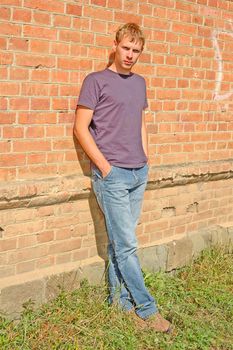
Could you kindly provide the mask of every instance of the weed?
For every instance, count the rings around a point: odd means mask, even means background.
[[[44,305],[40,309],[34,310],[31,302],[26,304],[20,320],[17,324],[1,318],[0,327],[0,350],[122,350],[233,350],[233,332],[232,328],[233,320],[233,255],[224,253],[220,247],[203,252],[195,262],[171,275],[161,272],[153,274],[144,271],[145,283],[156,298],[162,314],[173,322],[176,331],[171,335],[158,334],[150,330],[137,330],[130,315],[124,313],[116,307],[109,307],[106,302],[107,296],[107,288],[103,286],[90,286],[85,280],[79,289],[69,293],[62,291],[56,299]]]

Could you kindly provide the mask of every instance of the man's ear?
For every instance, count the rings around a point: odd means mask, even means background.
[[[112,49],[114,53],[116,50],[117,44],[116,40],[114,40]]]

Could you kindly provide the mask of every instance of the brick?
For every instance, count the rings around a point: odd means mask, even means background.
[[[7,40],[4,38],[0,38],[0,49],[2,50],[6,50],[7,44]]]
[[[56,232],[55,239],[58,240],[63,240],[68,239],[72,237],[72,229],[70,228],[62,228],[64,229],[56,230]]]
[[[169,30],[170,24],[167,20],[163,20],[151,17],[145,17],[144,20],[144,26],[146,27],[153,28],[157,30]]]
[[[0,250],[0,252],[7,251],[11,250],[16,249],[16,245],[17,241],[14,237],[13,239],[1,239]]]
[[[24,81],[29,79],[29,71],[27,69],[21,68],[12,68],[10,72],[10,79],[13,80],[22,80]]]
[[[91,4],[104,7],[106,6],[106,0],[91,0]]]
[[[3,52],[2,54],[1,52],[0,60],[0,64],[3,65],[11,65],[13,61],[13,54],[11,53],[7,53]]]
[[[49,110],[50,108],[50,98],[32,98],[31,101],[31,110]]]
[[[134,22],[139,24],[140,26],[141,22],[141,17],[138,15],[130,13],[121,12],[115,11],[114,14],[114,20],[118,22],[123,22],[125,23],[130,22]]]
[[[25,134],[26,138],[43,138],[45,134],[45,131],[43,126],[33,126],[25,128],[26,130],[25,129]]]
[[[73,20],[73,24],[72,28],[75,29],[89,31],[90,29],[90,24],[91,20],[90,18],[74,17]]]
[[[25,98],[19,97],[21,98],[11,98],[9,101],[11,111],[12,110],[28,110],[29,108],[29,100]]]
[[[0,181],[11,181],[15,179],[16,177],[16,170],[15,166],[14,168],[7,168],[3,167],[5,168],[0,168]]]
[[[24,6],[29,8],[33,8],[39,10],[47,11],[53,13],[64,13],[64,4],[63,2],[59,2],[55,0],[51,0],[46,2],[43,0],[35,0],[37,1],[31,0],[25,0],[24,2]]]
[[[20,36],[21,30],[21,25],[9,23],[3,22],[1,23],[0,24],[0,29],[1,35],[7,35]]]
[[[54,26],[57,27],[62,27],[69,28],[71,25],[71,19],[73,19],[69,16],[61,15],[54,15]]]
[[[63,227],[70,227],[71,222],[74,225],[79,223],[79,219],[77,215],[75,216],[71,216],[56,218],[55,217],[53,218],[48,219],[46,223],[46,228],[51,229],[57,229]]]
[[[175,77],[182,77],[182,70],[180,68],[172,67],[158,67],[157,70],[157,74],[158,76]]]
[[[14,218],[15,218],[14,222],[18,223],[19,222],[29,221],[36,218],[35,210],[33,209],[19,209],[18,211],[17,209],[15,213],[14,211]],[[19,191],[19,196],[24,197],[22,196],[27,197],[29,194],[30,196],[30,191],[27,187],[27,192],[23,194],[21,189],[20,193]],[[35,193],[31,193],[32,196]]]
[[[65,152],[65,161],[76,161],[77,159],[77,153],[76,151],[72,151],[70,152]]]
[[[34,232],[38,232],[42,231],[44,226],[44,222],[42,221],[36,221],[32,222],[25,222],[23,226],[22,223],[12,224],[8,226],[7,227],[5,231],[6,237],[10,237],[19,236],[26,234],[31,234]]]
[[[33,38],[42,38],[50,40],[56,40],[57,33],[56,29],[47,28],[43,27],[29,25],[25,25],[23,29],[23,33],[24,37]]]
[[[37,81],[50,82],[50,73],[48,69],[36,69],[31,72],[31,81]]]
[[[19,51],[28,51],[29,47],[29,44],[27,39],[17,38],[10,38],[9,43],[9,48],[10,50]]]
[[[74,145],[73,140],[69,139],[65,140],[65,139],[61,140],[57,140],[53,141],[53,150],[60,150],[69,149],[73,149]]]
[[[33,164],[42,164],[46,162],[46,154],[34,153],[36,154],[27,154],[27,163],[28,165]]]
[[[82,32],[81,35],[81,43],[85,44],[85,45],[89,44],[93,44],[94,40],[94,34],[92,33],[86,33]]]
[[[64,136],[65,132],[64,134],[64,126],[60,125],[56,126],[48,126],[45,128],[46,132],[46,137],[54,137],[52,138],[58,137],[60,138]]]
[[[32,18],[32,11],[27,9],[15,8],[13,8],[13,15],[12,17],[13,21],[20,22],[28,23],[31,22]]]
[[[12,263],[27,262],[34,259],[47,255],[47,248],[44,244],[43,246],[32,247],[28,248],[20,249],[13,253],[9,253],[8,256],[8,261]]]
[[[130,0],[124,0],[123,5],[123,10],[128,13],[133,12],[133,13],[137,13],[138,11],[138,4],[137,2],[133,2]]]
[[[21,1],[23,0],[1,0],[1,5],[10,5],[15,6],[13,5],[17,6],[21,6]]]
[[[11,12],[10,8],[6,8],[2,7],[0,13],[0,19],[3,20],[10,20]]]
[[[79,249],[81,246],[81,238],[76,238],[57,243],[50,244],[48,248],[48,254],[55,254],[63,252],[71,251],[77,249]]]
[[[18,171],[18,178],[19,180],[23,180],[30,179],[30,180],[37,179],[42,179],[48,177],[54,177],[54,174],[57,174],[57,167],[55,164],[54,166],[52,165],[42,164],[44,165],[32,165],[27,167],[19,168]]]
[[[36,236],[34,235],[24,235],[26,236],[18,237],[18,239],[17,248],[19,249],[32,246],[35,246],[36,242]]]
[[[46,162],[49,163],[60,163],[64,161],[64,152],[62,153],[55,153],[47,154],[47,157]]]
[[[114,8],[118,10],[123,8],[122,7],[123,1],[121,0],[108,0],[108,7],[110,8]]]
[[[7,155],[3,154],[2,156],[1,154],[0,165],[1,167],[5,167],[14,166],[24,165],[26,162],[26,156],[23,154],[9,154]]]
[[[50,230],[46,230],[48,231],[44,231],[40,232],[36,235],[38,243],[43,243],[50,242],[54,240],[54,231]]]
[[[94,18],[95,20],[99,19],[101,20],[105,20],[112,21],[113,19],[113,11],[103,8],[100,7],[86,6],[83,9],[83,15],[86,17]],[[131,18],[131,21],[133,21],[133,18]],[[119,22],[121,22],[120,20]]]
[[[56,264],[63,264],[69,262],[71,262],[72,257],[72,253],[70,252],[56,256]]]
[[[58,87],[51,84],[35,83],[22,83],[21,88],[22,94],[23,94],[27,96],[53,96],[58,94]]]
[[[47,25],[49,26],[51,23],[51,15],[49,13],[39,12],[33,12],[33,18],[35,23],[37,23]]]
[[[2,79],[3,80],[7,80],[8,74],[8,67],[6,66],[2,66],[4,67],[0,67],[0,75]],[[1,107],[0,109],[2,109]]]
[[[51,53],[53,54],[65,56],[63,55],[69,55],[70,47],[71,46],[67,43],[55,42],[53,43],[51,43]]]
[[[111,37],[109,36],[97,35],[96,38],[96,45],[99,46],[107,47],[111,47],[113,42]]]
[[[45,217],[50,216],[54,214],[54,207],[52,206],[42,206],[44,207],[39,207],[37,210],[37,212],[38,216],[43,217]]]
[[[50,46],[50,42],[46,40],[31,40],[30,43],[30,52],[35,53],[41,53],[48,54]],[[30,59],[30,56],[28,56],[27,59]],[[33,56],[32,57],[33,59]]]
[[[78,16],[82,16],[82,6],[81,6],[74,4],[66,4],[66,13],[70,15]]]
[[[76,86],[72,86],[68,85],[70,86],[61,86],[60,89],[60,96],[64,96],[65,97],[70,96],[68,97],[74,96],[72,97],[77,97],[77,90]],[[85,63],[80,63],[80,70],[82,65],[83,69],[86,69],[83,67],[87,65],[90,63],[83,62]],[[71,114],[74,115],[74,114],[75,113]],[[60,119],[60,114],[59,117]]]
[[[55,98],[54,97],[52,106],[53,110],[63,110],[61,109],[65,110],[63,109],[67,110],[68,108],[68,100],[67,100],[60,98]]]
[[[91,22],[91,31],[95,33],[99,32],[100,33],[102,34],[107,33],[107,23],[105,21],[95,20],[93,19]]]
[[[28,262],[23,262],[16,264],[16,274],[19,274],[29,272],[35,270],[35,261],[26,261]]]
[[[0,95],[4,96],[19,95],[19,86],[17,84],[8,82],[0,82]]]
[[[24,152],[43,151],[47,151],[51,150],[51,145],[50,141],[42,140],[39,141],[35,140],[31,141],[28,140],[24,141],[13,141],[13,151],[16,152]]]
[[[70,43],[70,41],[76,42],[80,42],[81,34],[79,32],[75,31],[75,32],[71,30],[60,30],[59,33],[59,39],[60,41],[64,41]]]
[[[54,265],[55,263],[55,257],[51,256],[47,257],[45,257],[37,259],[36,263],[36,267],[37,269],[49,267]]]
[[[3,110],[7,110],[7,99],[3,97],[0,97],[0,109]]]
[[[66,84],[69,80],[69,72],[64,71],[60,70],[62,71],[52,71],[51,73],[51,77],[52,81],[61,83],[65,83],[66,81]]]
[[[41,112],[32,112],[28,113],[24,112],[25,113],[19,113],[19,123],[22,124],[55,124],[56,122],[56,115],[55,113]]]
[[[40,56],[28,54],[29,55],[24,54],[23,56],[22,54],[20,55],[16,54],[16,64],[19,66],[27,66],[36,68],[43,67],[48,67],[46,68],[54,67],[55,65],[55,59],[54,57]]]
[[[3,130],[3,138],[10,138],[8,139],[15,138],[23,138],[24,134],[24,128],[20,127],[13,127],[15,128],[9,127],[4,127]],[[10,144],[8,143],[7,143],[9,147],[10,149]],[[9,149],[8,150],[9,152]]]

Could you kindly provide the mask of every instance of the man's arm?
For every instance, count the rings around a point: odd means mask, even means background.
[[[103,177],[107,176],[107,175],[111,169],[111,165],[106,159],[97,146],[89,130],[89,126],[91,122],[93,114],[93,110],[90,109],[83,106],[77,106],[75,113],[74,133],[80,144],[85,152],[92,161],[99,169],[101,172]]]
[[[143,149],[147,157],[148,157],[148,140],[146,127],[145,116],[145,112],[143,112],[142,115],[142,127],[141,131],[142,137],[142,141]]]

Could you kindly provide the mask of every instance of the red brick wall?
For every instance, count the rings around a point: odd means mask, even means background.
[[[157,0],[138,1],[120,0],[47,1],[39,0],[1,0],[0,9],[0,174],[1,243],[0,262],[3,266],[2,277],[23,272],[100,255],[106,242],[102,218],[94,201],[87,200],[90,186],[89,178],[82,175],[88,172],[89,162],[73,138],[72,129],[77,96],[84,77],[90,72],[105,67],[111,48],[114,32],[121,23],[134,20],[143,27],[147,40],[145,50],[135,70],[146,78],[148,90],[149,108],[146,115],[149,135],[150,179],[141,224],[138,229],[140,243],[150,245],[161,239],[168,239],[218,222],[233,220],[232,209],[232,178],[233,133],[233,2],[225,0]],[[95,212],[101,224],[93,219]]]

